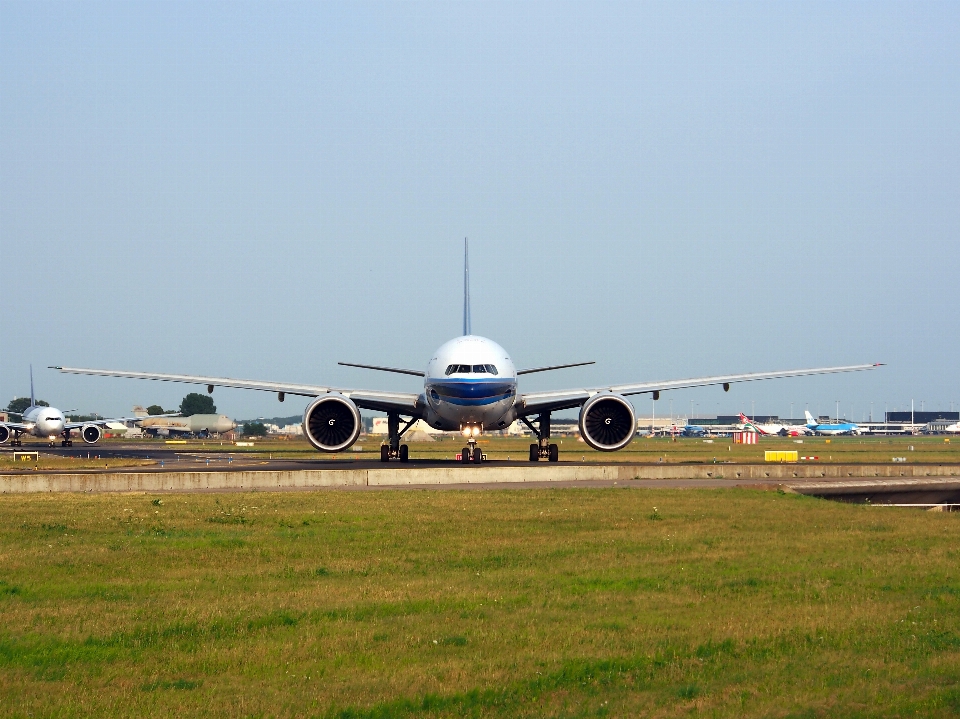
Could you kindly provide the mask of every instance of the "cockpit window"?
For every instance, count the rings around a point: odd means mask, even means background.
[[[445,375],[448,376],[455,373],[464,374],[487,374],[498,375],[498,371],[495,365],[489,364],[465,365],[451,364],[446,368]]]

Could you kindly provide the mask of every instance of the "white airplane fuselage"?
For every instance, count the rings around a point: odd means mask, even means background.
[[[515,366],[506,351],[493,340],[474,335],[465,335],[451,340],[440,347],[434,354],[427,367],[424,380],[424,394],[427,404],[426,421],[435,428],[450,431],[468,427],[492,430],[502,429],[512,423],[516,417],[513,411],[517,396],[517,376]]]
[[[22,418],[24,424],[33,425],[28,431],[31,436],[52,440],[60,436],[64,432],[65,418],[61,411],[53,407],[37,406],[31,406],[26,409]]]

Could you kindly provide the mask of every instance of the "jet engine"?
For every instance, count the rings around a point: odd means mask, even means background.
[[[4,444],[9,440],[11,433],[8,427],[4,426],[5,425],[0,425],[0,444]]]
[[[313,446],[319,450],[329,452],[337,452],[347,449],[357,440],[362,426],[358,408],[350,399],[338,394],[328,394],[317,399],[306,408],[303,419],[304,434]]]
[[[636,431],[636,420],[632,404],[622,396],[608,393],[595,395],[582,406],[579,419],[579,426],[582,438],[591,447],[600,451],[614,451],[624,448],[633,438]]]
[[[81,429],[81,436],[84,442],[91,444],[97,443],[102,437],[103,431],[98,425],[92,424],[86,424]]]

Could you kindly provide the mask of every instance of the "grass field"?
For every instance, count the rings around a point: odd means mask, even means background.
[[[142,459],[131,459],[99,458],[95,449],[90,452],[90,457],[67,457],[47,454],[41,449],[28,446],[22,448],[27,451],[38,451],[39,456],[37,461],[32,460],[26,461],[14,459],[12,453],[6,453],[0,454],[0,472],[30,471],[35,469],[67,471],[82,469],[110,469],[131,468],[155,465],[155,461]]]
[[[960,515],[838,504],[792,495],[744,490],[672,491],[615,488],[593,490],[336,492],[164,495],[33,495],[0,497],[0,715],[16,717],[267,716],[299,717],[528,716],[763,716],[788,717],[957,716],[960,711]]]

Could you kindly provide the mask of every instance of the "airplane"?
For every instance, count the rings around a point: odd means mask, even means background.
[[[237,427],[236,423],[226,415],[208,414],[198,414],[185,417],[176,416],[167,418],[163,418],[159,416],[148,416],[137,418],[137,424],[143,431],[155,436],[188,435],[202,437],[207,437],[214,433],[225,433]]]
[[[482,453],[476,442],[483,431],[503,430],[519,419],[538,439],[529,449],[529,461],[559,461],[558,445],[551,443],[551,413],[579,407],[579,430],[586,444],[599,451],[619,451],[633,440],[636,430],[635,410],[627,396],[649,393],[657,401],[662,392],[675,389],[719,385],[728,392],[732,383],[778,378],[870,370],[882,365],[876,364],[740,374],[520,393],[517,380],[524,375],[587,365],[593,361],[518,369],[505,349],[491,339],[472,334],[470,308],[469,247],[467,239],[464,244],[463,334],[445,343],[433,353],[424,370],[418,370],[340,362],[344,366],[423,377],[423,392],[412,393],[331,387],[319,385],[188,375],[53,366],[63,373],[143,379],[205,385],[209,394],[218,386],[274,392],[282,402],[287,394],[313,398],[303,413],[303,433],[315,449],[331,453],[346,451],[358,439],[362,426],[359,409],[386,412],[388,420],[388,443],[381,447],[381,461],[409,461],[408,445],[400,443],[404,434],[420,418],[435,429],[460,432],[468,445],[461,453],[461,462],[482,463]]]
[[[756,432],[762,436],[778,436],[782,437],[807,435],[810,431],[808,427],[803,425],[787,425],[776,423],[758,423],[745,416],[746,415],[740,412],[739,417],[742,423],[748,427],[752,427]]]
[[[686,424],[682,431],[683,436],[688,437],[702,437],[708,435],[709,431],[705,427],[698,425]]]
[[[35,397],[32,370],[32,365],[30,371],[30,406],[22,413],[8,412],[21,417],[22,422],[0,422],[0,444],[5,444],[12,436],[11,446],[22,446],[21,436],[25,434],[44,439],[53,447],[58,436],[62,438],[61,447],[73,447],[72,430],[80,429],[80,436],[86,444],[95,444],[102,438],[104,429],[108,423],[129,421],[136,418],[116,418],[84,421],[80,422],[67,422],[64,412],[56,408],[47,406],[38,406]]]
[[[804,410],[807,421],[806,427],[816,434],[823,435],[860,434],[859,425],[852,423],[819,424],[817,420],[810,414],[808,410]]]

